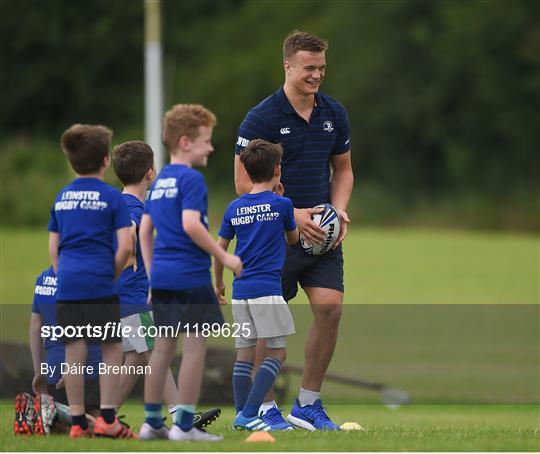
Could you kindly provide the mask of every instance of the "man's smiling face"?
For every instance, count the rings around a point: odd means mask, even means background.
[[[301,50],[295,53],[292,57],[285,60],[284,64],[286,75],[286,80],[295,90],[298,94],[307,95],[312,95],[318,92],[320,86],[325,76],[326,63],[325,52],[313,52]]]

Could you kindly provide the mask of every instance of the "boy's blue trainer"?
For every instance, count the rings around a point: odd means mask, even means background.
[[[261,419],[257,416],[251,417],[244,417],[241,411],[235,418],[232,425],[235,430],[261,431],[270,431],[272,428]]]
[[[331,420],[325,412],[321,399],[317,399],[312,405],[300,406],[298,399],[295,399],[294,405],[290,413],[287,417],[287,420],[294,425],[311,431],[322,430],[341,430],[340,427],[333,422]]]
[[[281,412],[278,408],[274,407],[270,409],[264,414],[259,417],[269,426],[271,431],[287,431],[294,430],[294,426],[293,426],[283,418]]]

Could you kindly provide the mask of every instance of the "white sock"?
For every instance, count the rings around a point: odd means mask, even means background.
[[[168,405],[168,410],[169,414],[174,415],[177,411],[177,409],[178,405],[170,405],[169,407]]]
[[[273,401],[265,402],[260,406],[259,411],[259,416],[262,416],[266,414],[266,412],[272,408],[277,408],[277,404],[274,399]]]
[[[302,407],[308,405],[313,405],[316,400],[320,398],[320,392],[317,392],[305,389],[301,387],[300,390],[298,398],[299,402]]]

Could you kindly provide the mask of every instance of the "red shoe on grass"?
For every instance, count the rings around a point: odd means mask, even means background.
[[[34,435],[43,436],[45,435],[45,431],[41,412],[42,408],[41,403],[41,397],[38,393],[33,399],[33,406],[34,412],[33,423],[33,427],[32,427]]]
[[[72,425],[70,431],[70,435],[69,433],[70,438],[91,438],[93,435],[92,431],[89,426],[87,429],[83,429],[80,425]]]
[[[15,398],[15,419],[13,428],[15,435],[33,435],[33,420],[35,412],[33,406],[33,397],[27,393],[20,393]]]
[[[116,416],[112,424],[107,424],[102,416],[101,416],[96,419],[94,426],[94,436],[99,437],[125,439],[135,439],[139,437],[130,430],[129,426],[119,421],[119,420]]]

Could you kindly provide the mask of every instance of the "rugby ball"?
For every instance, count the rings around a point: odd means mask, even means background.
[[[338,238],[340,233],[340,221],[339,216],[335,208],[329,204],[320,204],[313,208],[318,209],[324,209],[321,213],[312,214],[312,219],[326,234],[325,240],[319,244],[312,244],[300,234],[300,242],[303,249],[308,255],[322,255],[332,249]]]

